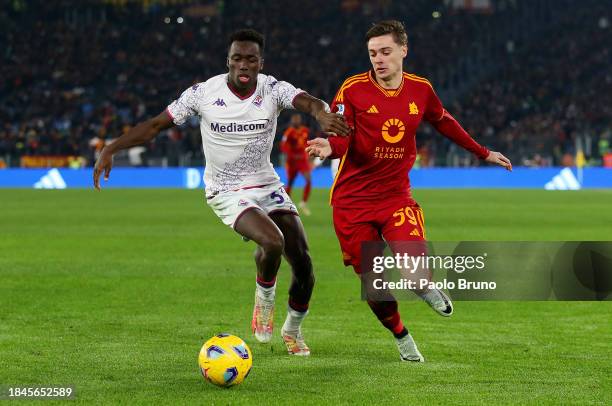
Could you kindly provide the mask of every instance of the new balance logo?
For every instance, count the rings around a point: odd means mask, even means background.
[[[379,112],[376,106],[374,105],[372,105],[367,111],[367,113],[379,113]]]
[[[561,170],[559,174],[553,177],[554,178],[543,187],[547,190],[578,190],[582,187],[573,173],[570,168],[566,168]]]
[[[223,99],[219,98],[213,103],[213,105],[222,106],[226,106],[226,104]]]
[[[44,176],[40,178],[40,180],[33,185],[34,188],[41,189],[65,189],[67,186],[58,169],[55,168],[48,171]]]
[[[413,236],[418,236],[420,237],[421,235],[419,231],[417,230],[419,229],[415,229],[409,234]]]

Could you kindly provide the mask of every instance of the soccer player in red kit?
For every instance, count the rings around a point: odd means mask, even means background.
[[[361,267],[361,243],[370,241],[387,242],[395,253],[400,241],[425,241],[425,233],[423,211],[411,195],[408,174],[414,163],[417,154],[415,136],[418,127],[424,119],[442,134],[481,159],[511,169],[511,162],[500,153],[491,151],[476,142],[443,107],[430,82],[422,77],[403,72],[403,60],[407,55],[407,35],[403,25],[397,21],[382,21],[375,25],[365,34],[372,70],[348,78],[339,89],[331,106],[333,112],[343,114],[353,131],[349,137],[332,136],[326,139],[318,138],[308,142],[307,153],[322,158],[343,158],[330,193],[334,225],[341,247],[345,265],[352,265],[356,273],[363,279]],[[402,323],[396,300],[374,300],[368,297],[368,304],[381,323],[394,334],[402,361],[424,361],[412,337]],[[441,316],[450,316],[453,310],[452,303],[446,294],[440,290],[427,289],[415,292]]]
[[[300,114],[293,114],[290,121],[290,125],[285,131],[280,146],[281,152],[285,153],[286,159],[287,185],[285,187],[286,193],[291,194],[291,190],[298,173],[302,174],[306,183],[304,188],[302,200],[299,205],[305,215],[310,215],[307,203],[311,189],[311,164],[308,155],[305,150],[310,131],[308,127],[302,125],[302,118]]]

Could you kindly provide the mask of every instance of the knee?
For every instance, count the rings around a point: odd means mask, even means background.
[[[265,255],[270,256],[281,256],[283,252],[285,243],[283,235],[280,233],[275,233],[266,236],[261,240],[259,244]]]
[[[293,267],[292,287],[289,294],[298,294],[298,292],[312,292],[315,284],[315,277],[311,266],[306,266],[299,268]]]
[[[307,244],[303,243],[305,244],[300,244],[287,250],[287,254],[289,262],[291,263],[292,267],[297,269],[299,273],[305,275],[312,274],[312,262],[311,258]]]

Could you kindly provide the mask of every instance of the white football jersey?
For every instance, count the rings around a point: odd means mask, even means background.
[[[228,73],[215,76],[184,91],[181,96],[167,107],[167,111],[176,125],[181,125],[191,116],[199,116],[203,147],[206,163],[204,178],[207,195],[227,191],[279,182],[279,178],[269,160],[276,132],[277,118],[283,109],[293,108],[293,99],[303,91],[284,81],[278,81],[272,76],[258,74],[256,91],[243,99],[228,87]]]

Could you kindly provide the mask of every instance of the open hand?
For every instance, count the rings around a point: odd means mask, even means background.
[[[512,164],[510,160],[509,159],[499,152],[494,151],[490,151],[490,152],[485,161],[491,163],[496,164],[503,167],[509,171],[512,171]]]
[[[105,147],[102,151],[98,159],[95,164],[93,174],[94,189],[101,190],[100,183],[100,175],[104,172],[104,179],[106,182],[109,178],[113,163],[113,158],[112,154],[108,152]]]
[[[306,152],[312,157],[318,157],[323,160],[330,156],[332,153],[332,149],[330,144],[328,140],[324,138],[317,138],[312,140],[308,140],[307,143]]]

